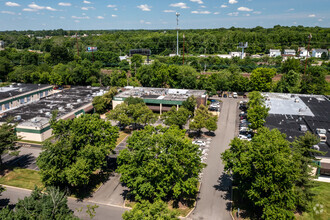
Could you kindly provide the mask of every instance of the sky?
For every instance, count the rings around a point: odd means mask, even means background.
[[[330,27],[330,0],[59,0],[0,0],[0,31],[9,30],[37,30],[62,29],[66,30],[129,29],[172,29],[176,28],[176,12],[180,13],[179,20],[179,28],[184,29],[191,29],[242,27],[250,28],[251,27],[261,26],[267,28],[275,26],[273,25],[292,26],[302,25],[305,26],[311,26]]]

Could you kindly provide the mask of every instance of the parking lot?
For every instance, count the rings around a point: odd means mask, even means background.
[[[39,169],[36,164],[36,159],[40,153],[41,151],[41,147],[32,147],[31,145],[27,144],[23,144],[21,148],[17,151],[19,151],[19,155],[15,156],[9,154],[5,154],[1,155],[2,160],[5,165],[10,166],[24,168],[34,170],[39,170]]]

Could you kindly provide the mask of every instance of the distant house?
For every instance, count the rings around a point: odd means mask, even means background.
[[[281,56],[281,51],[278,49],[270,49],[269,52],[270,52],[269,55],[270,57],[274,57]]]
[[[227,54],[218,54],[220,55],[216,55],[220,58],[230,58],[228,59],[232,58],[231,55]]]
[[[296,55],[296,51],[292,49],[285,49],[284,51],[284,55],[289,56],[287,55],[291,56],[295,56]]]
[[[229,55],[232,57],[241,57],[241,54],[243,53],[239,52],[229,52]]]
[[[4,41],[0,40],[0,47],[2,50],[5,46],[5,45]]]
[[[322,53],[326,53],[327,56],[328,54],[328,50],[324,49],[313,49],[312,52],[312,57],[321,58],[322,54]]]
[[[119,56],[120,61],[127,60],[128,56],[126,55],[124,56]]]
[[[309,57],[310,55],[310,53],[304,48],[306,47],[299,47],[298,49],[299,57]]]

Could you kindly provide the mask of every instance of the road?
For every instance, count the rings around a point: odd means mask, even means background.
[[[224,97],[222,107],[218,123],[218,128],[215,132],[216,136],[212,138],[206,162],[207,166],[203,171],[200,193],[197,200],[196,209],[190,214],[189,218],[195,220],[232,220],[229,213],[230,207],[230,193],[231,180],[227,175],[223,174],[224,166],[221,161],[220,154],[229,148],[230,140],[234,138],[237,113],[237,104],[238,100],[230,98],[226,99]]]
[[[101,204],[97,204],[99,207],[95,209],[96,213],[95,217],[92,219],[99,220],[106,220],[111,219],[118,220],[122,219],[122,215],[127,209],[120,207],[112,206]],[[31,191],[29,190],[22,189],[13,187],[7,187],[5,193],[4,191],[0,197],[0,207],[3,207],[5,205],[9,205],[16,204],[18,200],[30,195]],[[82,202],[76,201],[76,199],[69,198],[68,201],[68,205],[75,213],[75,215],[81,219],[90,219],[89,215],[86,212],[87,208],[87,205],[93,205],[97,203],[86,202]],[[81,209],[83,207],[82,211],[77,211]]]

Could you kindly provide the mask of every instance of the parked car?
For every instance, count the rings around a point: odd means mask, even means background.
[[[206,146],[206,143],[204,141],[200,140],[196,140],[191,143],[196,144],[202,147]]]
[[[237,98],[238,96],[236,92],[233,92],[233,98]]]
[[[251,140],[251,138],[247,138],[249,137],[243,135],[239,135],[238,138],[242,140],[252,141]]]

